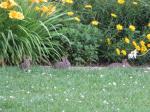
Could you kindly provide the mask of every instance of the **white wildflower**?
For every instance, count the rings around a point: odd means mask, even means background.
[[[65,99],[68,103],[69,99],[68,98]]]
[[[116,82],[113,82],[113,85],[116,86],[117,85]]]
[[[27,91],[27,94],[30,94],[30,91]]]
[[[49,100],[51,100],[53,103],[54,99],[53,98]]]
[[[118,109],[117,107],[117,111],[120,111],[119,107]]]
[[[138,51],[136,50],[133,51],[132,50],[130,54],[128,54],[128,59],[136,59],[137,57],[137,55]]]
[[[100,78],[103,78],[104,75],[100,75]]]
[[[104,88],[101,90],[105,92],[106,91]]]
[[[26,72],[31,73],[31,70],[30,69]]]
[[[10,99],[15,99],[15,97],[13,96],[9,96]]]
[[[109,103],[105,100],[104,99],[103,103],[108,105]]]
[[[147,67],[148,70],[150,70],[150,67]]]
[[[136,81],[133,83],[138,84],[138,82]]]
[[[82,94],[80,94],[81,99],[82,98],[84,98],[86,97]]]
[[[108,85],[113,85],[110,83],[108,83]]]
[[[44,73],[43,71],[42,75],[46,75],[45,71]]]
[[[130,80],[131,79],[134,77],[130,76]]]
[[[55,89],[58,87],[54,86],[54,90]]]

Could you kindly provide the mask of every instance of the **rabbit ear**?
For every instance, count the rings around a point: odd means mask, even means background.
[[[29,61],[32,61],[32,57],[27,56],[29,57],[26,59],[29,59]]]
[[[62,57],[62,61],[66,61],[67,59],[67,57]]]
[[[121,63],[125,63],[129,60],[125,59],[121,61],[123,62]]]

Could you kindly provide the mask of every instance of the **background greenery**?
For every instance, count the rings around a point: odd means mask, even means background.
[[[70,5],[68,4],[63,4],[58,0],[57,2],[54,0],[49,0],[49,3],[33,4],[27,1],[16,0],[20,6],[14,9],[20,11],[25,15],[25,20],[21,21],[17,21],[9,19],[7,13],[9,12],[6,10],[0,9],[1,14],[0,19],[1,26],[0,27],[0,50],[1,48],[0,56],[0,60],[4,59],[6,64],[12,65],[20,63],[24,56],[28,56],[32,58],[34,63],[44,64],[49,61],[55,61],[59,60],[63,56],[67,56],[73,65],[90,65],[103,63],[108,62],[108,63],[113,62],[120,61],[128,56],[117,56],[115,52],[115,48],[125,49],[129,54],[134,48],[130,45],[125,44],[123,40],[125,36],[129,36],[138,42],[147,34],[150,30],[146,25],[150,22],[150,0],[137,0],[137,5],[134,5],[132,0],[126,0],[126,3],[123,5],[119,5],[116,0],[74,0],[74,3]],[[57,7],[55,13],[49,16],[42,16],[34,10],[35,6],[44,6],[52,4]],[[135,60],[133,60],[139,64],[142,64],[150,61],[150,53],[149,53]],[[136,25],[136,31],[134,35],[129,32],[127,27],[131,24]],[[121,24],[126,28],[121,33],[117,33],[116,24]],[[91,20],[95,20],[99,21],[99,26],[91,26]],[[70,17],[65,14],[69,11],[73,11],[75,13],[74,16]],[[85,9],[85,4],[91,4],[93,9]],[[111,17],[110,13],[114,13],[118,15],[118,18],[115,19]],[[76,22],[73,17],[80,17],[81,22]],[[108,44],[107,38],[109,38],[111,42]]]

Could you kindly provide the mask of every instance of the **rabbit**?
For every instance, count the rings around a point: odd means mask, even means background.
[[[131,65],[129,64],[127,59],[125,59],[122,61],[123,67],[131,67]]]
[[[20,69],[26,72],[28,72],[30,68],[31,64],[31,59],[29,58],[24,58],[21,64],[19,65]]]
[[[132,66],[128,63],[127,59],[125,59],[121,62],[123,63],[113,63],[107,66],[110,67],[130,67]]]
[[[66,58],[68,57],[63,57],[62,60],[63,61],[57,62],[54,64],[54,68],[59,69],[65,69],[70,67],[71,65],[68,59]]]

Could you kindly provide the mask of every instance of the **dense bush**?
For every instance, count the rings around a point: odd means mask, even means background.
[[[64,0],[66,4],[66,8],[68,11],[74,13],[70,16],[73,16],[75,21],[80,22],[83,24],[88,25],[90,24],[93,25],[93,28],[96,27],[100,29],[103,33],[103,36],[101,36],[102,42],[98,43],[100,44],[98,53],[99,55],[99,60],[103,60],[111,62],[112,61],[120,61],[124,58],[127,58],[131,51],[135,50],[136,49],[138,53],[138,56],[142,56],[143,58],[139,57],[140,60],[145,60],[145,62],[149,60],[150,54],[148,53],[150,46],[150,1],[148,0],[135,1],[127,0],[79,0],[81,1],[75,0]],[[74,36],[71,37],[74,38]]]
[[[58,58],[62,52],[61,48],[60,50],[60,45],[56,42],[55,38],[67,38],[57,31],[57,30],[62,27],[62,26],[61,22],[65,21],[65,17],[58,5],[54,2],[48,2],[44,1],[38,2],[38,0],[33,1],[35,0],[30,1],[26,0],[20,0],[16,1],[12,0],[6,0],[0,3],[0,24],[1,22],[0,29],[0,50],[1,48],[0,56],[0,60],[4,60],[8,64],[17,64],[21,61],[23,57],[28,56],[32,58],[33,62],[42,61],[46,61],[50,59],[54,60]]]
[[[95,64],[99,61],[98,54],[99,44],[103,35],[102,33],[99,29],[95,27],[95,28],[90,25],[76,24],[71,24],[73,25],[69,25],[69,27],[63,28],[61,32],[67,36],[71,42],[70,46],[66,45],[65,41],[62,45],[66,47],[64,48],[69,54],[69,59],[71,60],[72,64],[77,65],[90,65]]]

